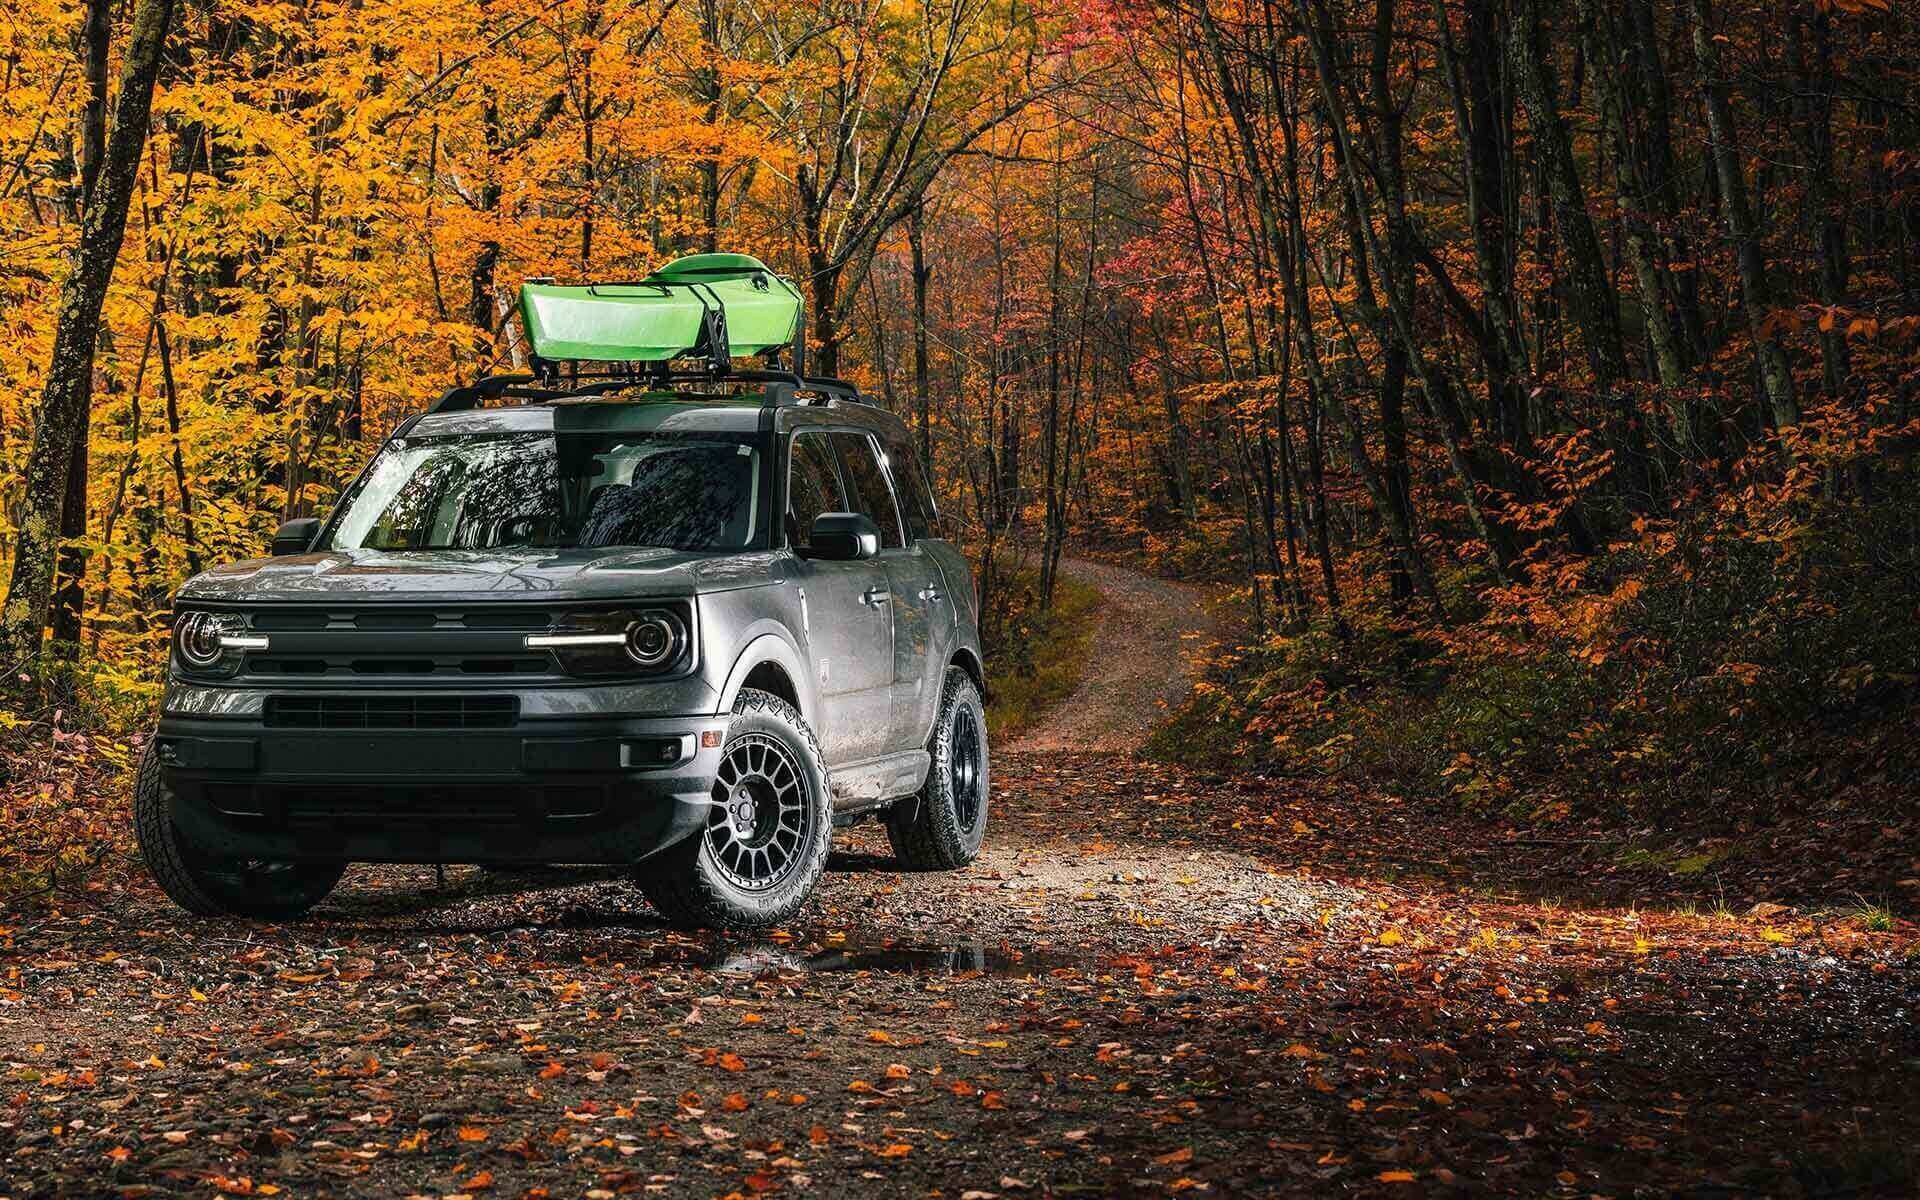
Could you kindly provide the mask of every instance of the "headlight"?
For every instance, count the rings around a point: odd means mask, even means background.
[[[240,614],[192,611],[177,614],[172,633],[173,650],[178,661],[188,671],[205,674],[229,674],[237,668],[243,651],[267,648],[267,638],[248,635],[247,619]]]
[[[692,648],[688,622],[680,611],[665,608],[570,614],[550,632],[529,634],[523,639],[527,649],[552,650],[565,673],[578,676],[620,675],[640,673],[661,674],[691,666]]]
[[[626,654],[640,667],[652,669],[669,662],[678,654],[685,641],[684,627],[674,614],[663,611],[653,611],[642,614],[628,626],[625,635]]]

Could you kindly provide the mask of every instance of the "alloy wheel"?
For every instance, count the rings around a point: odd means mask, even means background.
[[[983,747],[979,722],[972,708],[963,704],[955,708],[949,745],[949,787],[957,820],[962,828],[970,833],[978,821],[982,806],[982,769]]]
[[[706,838],[713,862],[730,883],[747,891],[764,891],[778,886],[798,867],[811,837],[814,818],[806,778],[794,753],[775,738],[753,732],[729,743],[713,786]]]

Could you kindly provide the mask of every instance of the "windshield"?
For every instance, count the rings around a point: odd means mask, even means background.
[[[395,551],[541,548],[657,547],[701,551],[757,549],[761,540],[761,456],[754,434],[704,433],[514,433],[397,439],[386,447],[347,496],[323,548]]]

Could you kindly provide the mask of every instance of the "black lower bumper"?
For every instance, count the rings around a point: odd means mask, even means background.
[[[176,824],[187,841],[213,854],[276,860],[305,859],[423,863],[634,863],[703,827],[720,749],[701,746],[701,734],[724,729],[724,718],[693,716],[687,718],[547,720],[480,729],[290,729],[230,720],[162,719],[155,743]]]

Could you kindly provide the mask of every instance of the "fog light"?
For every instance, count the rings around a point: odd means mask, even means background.
[[[678,764],[684,756],[685,737],[676,736],[662,738],[626,740],[622,745],[621,766],[627,769],[643,769]]]

